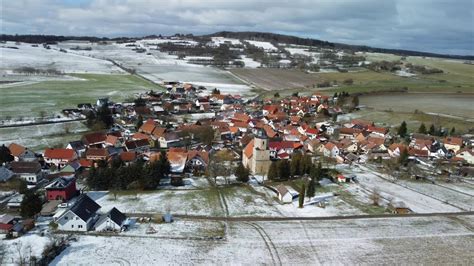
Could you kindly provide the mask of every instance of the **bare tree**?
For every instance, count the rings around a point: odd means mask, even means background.
[[[379,206],[380,202],[380,198],[381,198],[380,192],[378,188],[374,188],[371,195],[370,194],[370,198],[371,200],[373,205],[375,206]]]

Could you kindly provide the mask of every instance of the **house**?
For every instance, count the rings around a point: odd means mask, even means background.
[[[101,215],[97,221],[94,226],[96,231],[121,231],[124,225],[124,223],[127,218],[124,214],[114,207],[110,211],[105,214]]]
[[[448,151],[449,149],[455,153],[456,153],[460,150],[463,144],[463,142],[462,138],[456,137],[446,137],[443,141],[444,145]]]
[[[78,195],[78,191],[76,188],[76,179],[72,176],[70,177],[58,177],[45,187],[46,193],[46,198],[48,201],[53,200],[57,200],[68,201],[74,197]]]
[[[86,150],[86,148],[83,142],[79,140],[80,141],[75,141],[69,142],[67,146],[66,145],[66,149],[70,149],[74,150],[79,157],[82,157],[83,154]]]
[[[399,157],[402,151],[406,150],[407,148],[404,144],[400,143],[394,143],[390,145],[387,150],[390,156],[393,157]]]
[[[78,158],[76,153],[73,149],[55,148],[50,148],[45,150],[44,154],[44,158],[45,162],[51,165],[55,165],[56,167],[61,168],[68,164],[69,162],[74,160]]]
[[[270,157],[270,152],[268,144],[268,139],[264,130],[259,130],[254,139],[243,149],[242,164],[253,174],[267,174],[271,164]]]
[[[15,174],[10,170],[4,166],[0,166],[0,182],[5,182],[11,179]]]
[[[14,216],[7,214],[4,214],[0,215],[0,233],[6,233],[10,232],[10,231],[16,223],[17,221]]]
[[[180,142],[180,138],[176,132],[166,132],[165,134],[158,139],[160,147],[161,148],[167,148],[174,147],[178,146]]]
[[[109,154],[108,149],[102,148],[89,148],[86,152],[86,159],[92,161],[97,161],[106,160],[109,158]]]
[[[192,150],[188,151],[187,156],[186,169],[187,169],[191,171],[205,171],[209,163],[209,153],[204,151],[201,151]]]
[[[185,169],[186,165],[186,161],[188,157],[188,153],[186,151],[176,150],[171,150],[167,153],[167,157],[170,163],[171,172],[176,174],[179,173],[183,173]]]
[[[126,149],[128,152],[132,152],[143,153],[148,152],[150,148],[150,144],[148,140],[142,139],[140,140],[126,141],[125,144]]]
[[[35,184],[40,181],[43,177],[43,175],[41,169],[41,165],[37,162],[11,162],[10,164],[11,170],[15,175],[23,179],[29,183],[30,184]]]
[[[98,204],[88,196],[86,194],[82,194],[77,200],[72,207],[61,214],[57,219],[58,229],[64,231],[87,231],[91,229],[98,217],[97,211],[101,208]]]
[[[474,151],[471,149],[461,149],[463,150],[459,150],[456,156],[456,158],[461,158],[465,161],[470,164],[474,164]]]
[[[119,157],[122,162],[127,165],[136,161],[137,157],[137,156],[136,152],[123,152],[121,153],[120,153]]]
[[[283,203],[291,203],[293,200],[293,196],[290,192],[287,187],[281,184],[275,188],[278,195],[278,199]]]
[[[339,155],[340,151],[336,144],[332,143],[333,142],[329,142],[325,144],[323,150],[323,155],[326,157],[335,158]]]
[[[8,147],[12,156],[13,156],[15,161],[19,161],[20,156],[26,151],[26,148],[23,146],[15,143],[11,143]]]
[[[82,139],[81,139],[84,145],[88,148],[92,147],[101,148],[105,145],[105,142],[107,138],[107,136],[105,133],[101,132],[92,132],[94,133],[90,133],[83,135]]]

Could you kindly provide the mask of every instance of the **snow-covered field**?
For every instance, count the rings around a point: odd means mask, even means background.
[[[422,183],[416,183],[412,182],[408,183],[400,181],[397,183],[386,181],[393,179],[392,177],[378,172],[363,166],[357,167],[338,169],[347,174],[355,174],[360,183],[358,190],[352,190],[352,193],[357,194],[358,192],[359,197],[364,197],[368,198],[373,190],[378,190],[383,198],[386,204],[392,201],[402,201],[412,210],[417,213],[456,212],[467,210],[469,206],[473,206],[474,202],[473,198],[453,191]]]
[[[81,122],[68,122],[68,123],[28,126],[17,128],[0,128],[0,145],[8,145],[13,142],[24,146],[34,151],[42,151],[46,147],[54,147],[58,145],[65,147],[68,141],[76,140],[80,139],[82,134],[88,130],[86,126]]]
[[[118,63],[129,68],[135,69],[137,73],[155,82],[159,83],[165,81],[175,81],[188,82],[193,84],[205,86],[210,90],[217,88],[226,93],[238,93],[243,94],[248,93],[250,87],[246,85],[226,71],[221,70],[213,67],[188,63],[189,59],[198,59],[195,57],[188,57],[183,59],[179,59],[174,55],[170,55],[161,52],[150,44],[151,40],[144,40],[137,43],[142,47],[148,49],[146,53],[137,53],[130,47],[126,47],[126,44],[112,44],[104,45],[90,44],[92,51],[71,51],[79,54],[96,58],[113,60]],[[207,57],[199,59],[209,59]]]
[[[274,51],[278,51],[278,50],[274,45],[269,42],[260,41],[248,40],[244,40],[247,42],[257,47],[262,48],[266,51],[270,51],[268,52]]]
[[[67,73],[84,73],[107,74],[116,73],[114,74],[124,73],[121,69],[115,66],[110,62],[96,59],[75,54],[70,52],[66,53],[60,52],[55,46],[51,46],[53,49],[46,49],[41,46],[33,47],[29,44],[24,43],[16,44],[11,42],[1,46],[14,46],[20,49],[13,49],[0,47],[0,70],[11,70],[22,67],[31,67],[43,69],[48,69],[52,68]]]
[[[309,265],[330,264],[341,264],[345,265],[364,264],[378,265],[383,264],[456,264],[467,265],[472,263],[474,233],[466,227],[474,225],[474,216],[462,216],[455,219],[440,217],[346,220],[313,221],[257,222],[231,222],[225,238],[221,240],[189,239],[175,239],[174,230],[189,230],[182,227],[199,227],[200,223],[191,224],[185,223],[173,225],[172,231],[163,228],[171,225],[160,225],[165,231],[158,236],[150,235],[133,237],[126,234],[115,236],[82,236],[53,261],[52,265],[94,265],[98,264],[143,265],[176,264],[236,265],[275,264]],[[205,229],[209,224],[202,224]]]

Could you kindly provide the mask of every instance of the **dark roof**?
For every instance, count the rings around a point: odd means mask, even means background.
[[[108,217],[117,224],[120,225],[122,225],[123,222],[126,218],[126,216],[117,209],[115,207],[111,209],[108,214]]]
[[[85,134],[82,139],[83,143],[87,145],[95,144],[98,143],[105,142],[106,138],[106,134],[102,132],[95,132],[93,133]]]
[[[15,161],[10,163],[11,170],[15,173],[19,174],[24,173],[34,173],[34,174],[38,173],[41,169],[41,165],[37,162],[17,162]]]
[[[88,196],[86,194],[82,194],[77,200],[73,207],[70,210],[84,221],[86,221],[94,215],[100,207],[97,203]]]
[[[77,150],[81,150],[85,149],[84,143],[83,142],[79,140],[80,141],[75,141],[69,142],[69,145],[73,148],[71,149]]]
[[[54,180],[44,188],[47,190],[58,190],[64,189],[70,186],[75,180],[75,178],[61,177],[58,178]]]

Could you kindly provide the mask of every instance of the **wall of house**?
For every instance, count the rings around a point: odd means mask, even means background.
[[[87,231],[90,226],[90,225],[81,219],[76,215],[70,211],[69,211],[59,219],[57,223],[58,223],[58,229],[64,231],[83,231],[83,232]]]
[[[95,230],[98,231],[106,231],[108,230],[119,231],[121,230],[121,226],[119,225],[118,225],[109,218],[108,218],[104,220],[99,224],[96,224],[95,226]]]
[[[73,183],[64,189],[59,190],[47,190],[46,194],[48,200],[62,200],[67,201],[76,196],[77,191],[76,188],[75,183]]]

